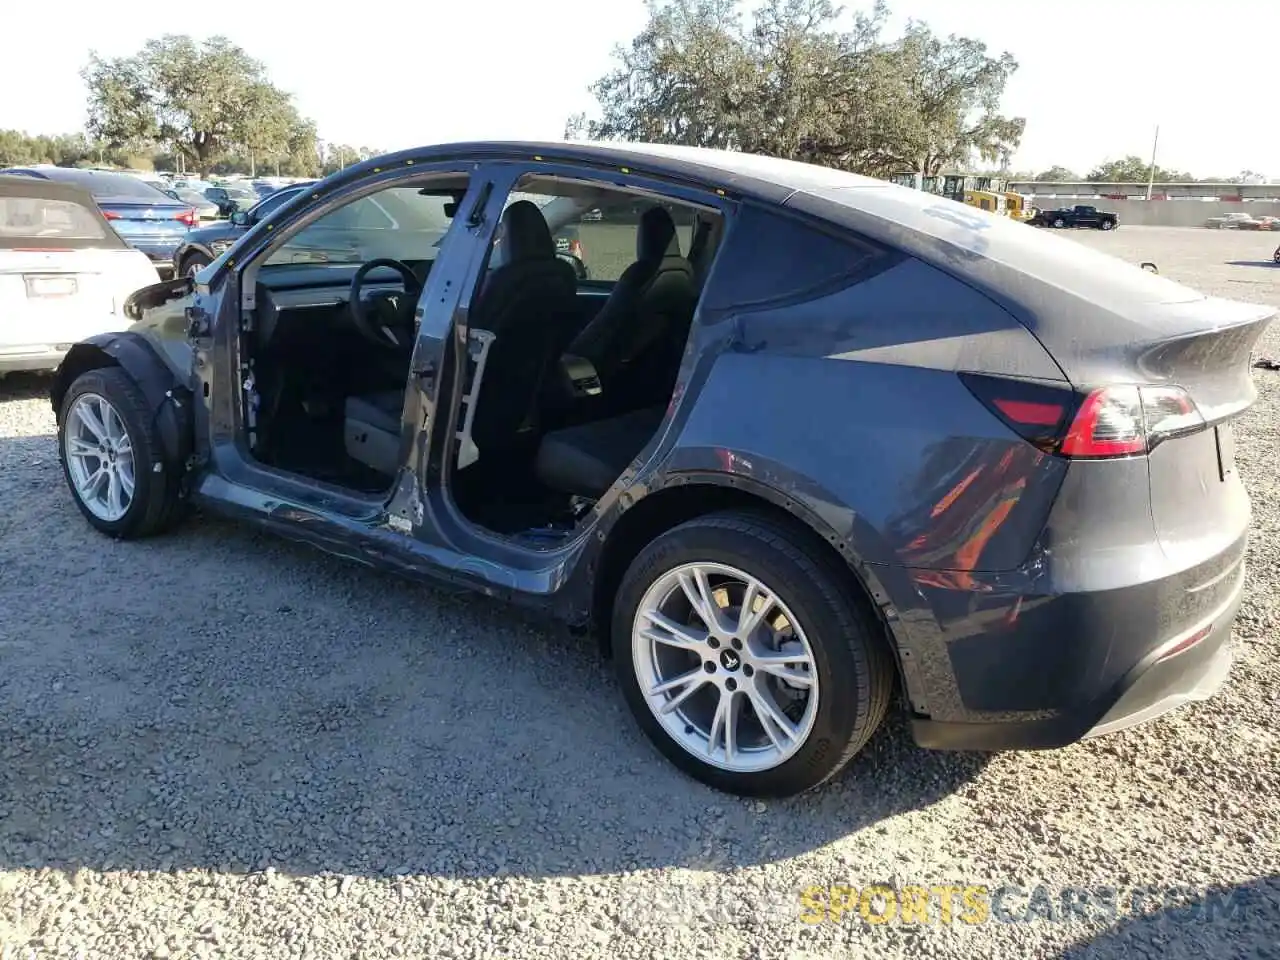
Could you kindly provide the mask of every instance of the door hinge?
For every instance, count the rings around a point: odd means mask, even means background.
[[[211,333],[211,319],[208,313],[200,306],[188,306],[184,312],[188,322],[187,333],[189,338],[196,339],[209,337]]]

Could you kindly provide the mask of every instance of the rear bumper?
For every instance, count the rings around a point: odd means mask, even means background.
[[[126,241],[129,245],[143,253],[156,265],[157,269],[173,269],[173,260],[177,251],[182,244],[183,238],[179,237],[156,239],[130,238],[126,236]]]
[[[56,344],[34,345],[18,347],[0,346],[0,374],[17,372],[46,371],[55,369],[73,345],[69,343]]]
[[[1124,616],[1115,596],[1074,597],[1076,605],[1095,605],[1101,617],[1093,618],[1095,628],[1105,631],[1105,637],[1056,634],[1037,623],[1030,643],[1008,630],[984,637],[992,647],[984,672],[998,674],[994,682],[1011,682],[1010,697],[1024,697],[1014,709],[1005,711],[975,710],[970,703],[953,711],[961,716],[944,719],[917,716],[912,719],[913,737],[920,746],[933,749],[990,751],[1056,748],[1137,725],[1191,702],[1211,698],[1226,681],[1232,660],[1231,631],[1245,588],[1243,540],[1190,575],[1182,574],[1172,590],[1167,582],[1119,590],[1134,604],[1150,604],[1154,597],[1163,597],[1164,605],[1151,619]],[[1186,621],[1178,615],[1199,597],[1212,595],[1213,607]],[[959,701],[971,699],[973,688],[961,670],[954,676]],[[1144,635],[1134,626],[1144,623],[1177,625]],[[982,677],[988,695],[994,678]]]

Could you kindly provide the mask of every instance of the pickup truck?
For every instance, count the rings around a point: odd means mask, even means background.
[[[1118,227],[1118,217],[1114,213],[1099,211],[1096,207],[1088,205],[1076,205],[1072,207],[1039,211],[1031,221],[1032,225],[1057,228],[1078,227],[1112,230]]]

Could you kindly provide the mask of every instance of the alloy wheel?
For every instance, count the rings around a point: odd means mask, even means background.
[[[641,693],[663,730],[686,751],[703,762],[735,773],[753,773],[775,768],[793,756],[807,740],[817,716],[819,688],[813,649],[801,625],[780,597],[764,583],[744,571],[719,563],[690,563],[672,569],[655,581],[641,599],[632,628],[632,658]]]
[[[94,516],[106,522],[121,520],[132,504],[135,490],[135,464],[132,441],[118,411],[103,397],[94,393],[86,393],[76,398],[68,412],[64,435],[64,456],[76,495]]]

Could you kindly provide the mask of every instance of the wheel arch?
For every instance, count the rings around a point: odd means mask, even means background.
[[[50,391],[50,398],[56,418],[60,424],[63,401],[72,384],[81,376],[91,370],[114,366],[123,370],[140,388],[156,421],[166,457],[173,465],[184,466],[194,448],[194,425],[192,395],[150,345],[139,335],[127,332],[98,335],[75,344],[64,358],[55,372]]]
[[[847,573],[854,588],[851,592],[877,625],[891,653],[900,682],[904,677],[900,656],[900,629],[886,613],[896,608],[885,587],[870,565],[863,561],[834,529],[805,506],[767,485],[753,479],[712,474],[681,474],[627,508],[611,526],[597,555],[591,593],[590,615],[603,656],[610,656],[608,625],[613,598],[630,563],[652,540],[680,524],[707,514],[732,510],[755,514],[764,520],[796,534],[813,552],[815,558],[825,562],[837,573]]]
[[[196,243],[192,243],[180,252],[176,260],[176,269],[180,275],[186,263],[194,256],[200,256],[208,259],[210,263],[217,259],[217,255],[213,253],[211,249],[206,247],[202,244]]]

